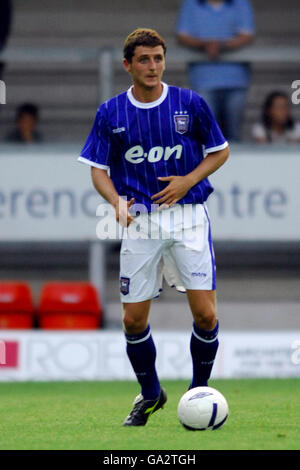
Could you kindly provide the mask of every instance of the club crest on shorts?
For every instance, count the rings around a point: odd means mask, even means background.
[[[175,128],[176,132],[180,133],[178,134],[183,134],[187,132],[188,131],[189,117],[189,116],[186,111],[178,113],[178,111],[176,111],[174,116]]]
[[[123,295],[125,295],[129,294],[129,291],[130,279],[126,277],[121,277],[120,280],[120,290]]]

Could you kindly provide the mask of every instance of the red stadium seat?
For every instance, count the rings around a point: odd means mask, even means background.
[[[29,329],[33,327],[34,313],[34,308],[31,290],[28,284],[24,282],[14,281],[0,281],[0,329]]]
[[[37,314],[40,328],[45,329],[52,329],[85,330],[96,329],[101,326],[102,316],[102,311],[97,292],[95,288],[88,282],[78,282],[73,281],[69,282],[50,282],[45,284],[41,292],[39,306]]]

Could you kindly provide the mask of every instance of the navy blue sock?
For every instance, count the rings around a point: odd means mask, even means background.
[[[156,399],[160,393],[160,385],[156,371],[155,365],[156,355],[156,349],[150,331],[150,325],[148,325],[145,331],[141,333],[132,335],[125,334],[127,345],[127,354],[131,363],[137,378],[141,386],[141,392],[145,400]]]
[[[218,322],[213,330],[205,330],[198,328],[194,322],[193,325],[193,331],[191,336],[190,347],[193,365],[193,378],[189,388],[193,388],[199,386],[207,386],[211,373],[218,347],[219,342],[217,337],[218,333]]]

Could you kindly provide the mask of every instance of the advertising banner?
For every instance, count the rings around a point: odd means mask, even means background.
[[[97,240],[96,230],[99,216],[104,212],[96,209],[104,201],[97,193],[92,184],[89,166],[77,161],[79,148],[46,151],[41,147],[40,154],[36,149],[34,155],[20,150],[6,154],[4,150],[1,155],[0,196],[0,241],[72,241]],[[299,241],[300,229],[300,205],[299,184],[300,164],[299,151],[290,151],[286,154],[270,150],[262,152],[256,146],[247,151],[235,149],[224,166],[209,178],[215,189],[214,193],[209,197],[208,206],[215,240],[262,241]]]
[[[125,341],[122,332],[105,331],[93,332],[42,332],[0,331],[0,381],[38,381],[67,380],[134,380],[135,378],[125,351]],[[220,346],[214,366],[212,378],[267,377],[271,378],[282,377],[300,377],[300,329],[299,331],[271,332],[232,332],[226,331],[220,334]],[[190,379],[192,371],[191,357],[189,350],[190,332],[165,332],[153,330],[152,334],[157,348],[157,370],[161,379]]]

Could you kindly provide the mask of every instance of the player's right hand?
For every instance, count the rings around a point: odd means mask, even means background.
[[[116,219],[119,224],[124,227],[128,227],[131,223],[135,221],[134,217],[128,213],[130,208],[134,203],[135,199],[131,197],[130,201],[127,201],[120,197],[119,197],[117,205],[115,207],[116,215]]]

